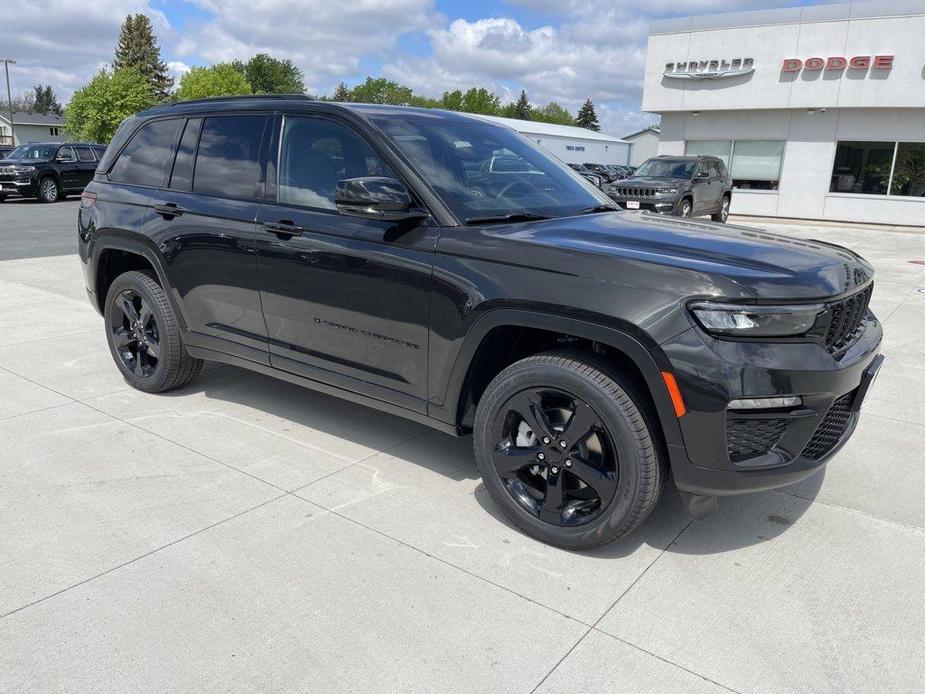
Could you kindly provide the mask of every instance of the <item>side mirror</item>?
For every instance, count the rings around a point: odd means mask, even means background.
[[[424,210],[412,208],[411,199],[407,189],[399,180],[387,177],[360,177],[338,181],[335,192],[335,204],[340,214],[384,221],[398,221],[424,220],[428,215]]]
[[[697,172],[695,178],[709,178],[710,175],[708,171],[704,170],[702,170]]]

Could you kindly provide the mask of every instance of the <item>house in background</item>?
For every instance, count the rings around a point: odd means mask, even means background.
[[[623,140],[631,143],[630,160],[629,162],[631,166],[637,167],[650,158],[657,156],[658,152],[660,137],[660,128],[657,126],[649,126],[643,130],[623,137]]]
[[[65,141],[67,137],[64,127],[64,117],[57,114],[44,114],[32,112],[12,112],[13,133],[11,137],[10,115],[9,111],[2,111],[0,115],[0,145],[17,145],[32,142],[48,142]]]

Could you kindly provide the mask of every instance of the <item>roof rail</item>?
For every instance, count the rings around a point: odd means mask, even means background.
[[[169,107],[183,105],[201,103],[207,103],[225,101],[256,99],[291,99],[312,101],[316,100],[315,97],[303,94],[253,94],[249,95],[237,95],[210,97],[172,102],[162,104]]]

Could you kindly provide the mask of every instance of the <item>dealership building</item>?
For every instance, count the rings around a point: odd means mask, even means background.
[[[925,225],[925,0],[871,0],[862,2],[734,13],[655,21],[650,28],[642,109],[661,115],[660,155],[709,154],[723,158],[734,179],[732,212],[740,214],[906,225]]]

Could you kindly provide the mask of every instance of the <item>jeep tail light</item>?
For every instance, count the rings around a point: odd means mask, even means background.
[[[81,195],[80,200],[80,204],[81,208],[88,208],[96,202],[97,198],[97,194],[93,192],[85,191]]]

